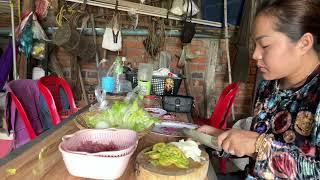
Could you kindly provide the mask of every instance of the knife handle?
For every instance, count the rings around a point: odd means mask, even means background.
[[[221,151],[216,151],[218,156],[222,158],[230,158],[232,155],[231,154],[224,151],[225,150],[219,150]]]
[[[226,152],[223,150],[219,151],[216,151],[216,153],[219,157],[224,158],[230,158],[234,159],[241,158],[248,158],[248,156],[244,155],[246,156],[239,157]]]

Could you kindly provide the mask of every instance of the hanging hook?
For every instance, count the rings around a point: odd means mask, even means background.
[[[115,11],[116,15],[118,12],[118,8],[119,2],[120,1],[116,0]]]

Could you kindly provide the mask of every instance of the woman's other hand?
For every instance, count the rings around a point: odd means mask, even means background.
[[[238,129],[232,129],[227,131],[226,131],[219,135],[218,138],[218,144],[224,151],[236,156],[241,157],[245,155],[253,157],[255,152],[255,144],[259,134],[255,132]]]
[[[200,127],[196,130],[198,131],[212,136],[216,136],[216,137],[223,133],[224,131],[220,129],[218,129],[208,125],[204,125]]]

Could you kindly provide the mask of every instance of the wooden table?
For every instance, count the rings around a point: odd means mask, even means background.
[[[26,149],[18,155],[9,161],[3,160],[0,161],[0,180],[4,177],[7,179],[34,179],[57,180],[55,179],[64,180],[79,180],[84,178],[75,177],[70,175],[65,167],[61,154],[58,149],[58,146],[61,141],[61,137],[67,134],[70,134],[78,130],[73,121],[73,117],[66,122],[63,122],[60,126],[51,132],[47,132],[47,135],[42,135],[36,139],[36,143],[33,142],[32,147],[24,147]],[[145,148],[153,145],[158,142],[176,141],[180,139],[150,133],[144,136],[139,142],[137,149],[130,160],[127,168],[123,175],[118,179],[123,180],[135,180],[135,159],[138,153]],[[214,170],[210,162],[208,173],[208,180],[215,180],[216,178]],[[187,114],[176,114],[177,120],[188,121]],[[16,173],[12,173],[15,169]],[[14,152],[11,156],[14,156]]]

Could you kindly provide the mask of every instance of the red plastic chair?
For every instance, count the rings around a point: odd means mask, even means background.
[[[48,89],[42,84],[38,80],[38,85],[40,93],[41,93],[45,100],[50,114],[51,120],[53,125],[58,125],[61,121],[61,120],[56,107],[55,102],[52,95]]]
[[[222,129],[226,129],[227,127],[227,123],[230,116],[230,112],[236,96],[240,83],[237,82],[229,84],[226,88],[225,88],[220,96],[213,112],[210,119],[210,125],[216,128]]]
[[[66,118],[73,113],[79,110],[78,109],[77,107],[76,107],[72,92],[68,83],[63,79],[57,76],[53,75],[49,76],[47,76],[43,77],[39,80],[41,84],[48,88],[52,95],[59,114],[62,119]],[[67,97],[68,105],[69,105],[69,109],[64,109],[63,105],[62,104],[62,98],[60,94],[60,87],[64,91]]]
[[[211,119],[195,119],[194,122],[199,125],[203,125],[206,124],[216,128],[221,129],[223,130],[227,128],[227,123],[230,116],[230,112],[236,96],[240,84],[239,82],[235,82],[230,84],[226,87],[225,88],[220,96],[212,114],[210,118]],[[220,171],[223,173],[227,172],[226,171],[226,161],[224,158],[220,158],[222,159],[219,159]]]
[[[38,82],[31,80],[15,80],[8,83],[7,88],[8,93],[7,95],[6,120],[8,124],[8,131],[15,133],[15,140],[14,147],[16,148],[21,146],[39,135],[49,128],[49,126],[56,125],[60,123],[60,118],[57,112],[54,102],[53,98],[49,90]],[[44,100],[45,107],[42,107],[40,103],[31,102],[25,108],[25,104],[29,102],[22,98],[26,97],[31,95],[33,99],[39,98],[39,102],[42,96]],[[46,108],[49,113],[49,119],[41,114],[43,108]],[[29,112],[30,108],[35,109],[39,109],[38,113],[33,112]],[[46,123],[46,125],[43,124]]]
[[[193,120],[195,124],[202,125],[209,125],[213,127],[221,129],[225,129],[227,127],[227,123],[230,116],[230,111],[235,99],[236,94],[238,90],[240,83],[236,82],[228,85],[223,91],[218,100],[210,118],[211,119],[197,118]]]
[[[18,99],[14,94],[15,93],[10,93],[10,95],[14,104],[16,105],[17,109],[18,112],[21,117],[22,121],[23,119],[24,125],[26,128],[30,139],[34,139],[36,136],[36,134],[32,127],[25,111],[22,105]]]

